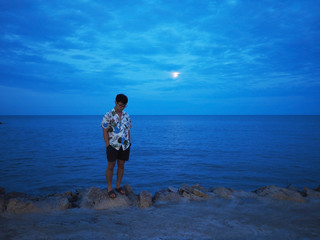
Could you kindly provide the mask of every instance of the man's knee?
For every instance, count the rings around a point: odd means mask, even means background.
[[[118,169],[124,170],[124,164],[120,164],[119,166],[118,164]]]
[[[115,162],[108,162],[107,171],[113,171],[114,167],[115,167]]]
[[[123,161],[118,161],[117,166],[118,164],[118,169],[119,169],[123,170],[124,168],[125,162]]]

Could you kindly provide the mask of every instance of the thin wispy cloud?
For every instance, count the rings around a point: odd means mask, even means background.
[[[94,104],[94,99],[105,99],[103,104],[100,100],[97,107],[89,106],[85,109],[67,108],[54,112],[55,114],[76,113],[100,114],[89,109],[105,109],[104,103],[113,99],[116,93],[123,92],[128,94],[130,99],[139,104],[145,99],[149,107],[158,106],[158,114],[167,114],[168,101],[178,100],[181,107],[177,109],[177,114],[195,114],[199,113],[212,114],[226,113],[223,109],[222,99],[229,99],[236,106],[242,97],[246,103],[250,97],[263,97],[267,101],[270,96],[285,96],[287,100],[279,103],[286,115],[286,103],[293,99],[305,99],[306,103],[311,101],[320,103],[320,52],[319,41],[320,3],[312,0],[303,1],[242,1],[238,0],[214,1],[108,1],[61,1],[47,2],[33,0],[31,1],[3,1],[0,7],[0,22],[1,26],[0,39],[1,52],[0,67],[0,90],[20,94],[15,98],[26,99],[30,98],[29,92],[38,92],[48,104],[49,109],[55,105],[47,99],[58,95],[71,103],[85,99]],[[7,107],[0,107],[0,114],[19,114],[21,103],[16,105],[5,95],[1,94],[0,100],[5,103],[10,102],[11,110]],[[307,111],[299,109],[291,113],[320,113],[317,109],[311,108]],[[130,110],[137,114],[148,114],[147,110],[140,111],[139,107],[133,105]],[[198,107],[213,101],[221,105],[203,109]],[[252,114],[260,114],[261,104],[257,102],[256,109]],[[176,78],[171,77],[173,72],[180,72]],[[48,114],[49,110],[44,112],[39,108],[39,113]],[[272,113],[272,107],[263,112]],[[37,111],[36,104],[31,111]],[[270,99],[270,106],[275,102]]]

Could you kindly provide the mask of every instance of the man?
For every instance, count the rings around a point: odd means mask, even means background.
[[[117,178],[115,191],[124,196],[125,192],[121,186],[121,182],[124,174],[124,169],[125,161],[129,161],[130,147],[131,145],[130,140],[130,129],[132,128],[131,121],[129,114],[123,111],[127,104],[128,100],[127,96],[123,94],[117,94],[115,101],[115,107],[109,112],[104,115],[101,125],[103,130],[103,135],[105,143],[108,163],[106,173],[105,171],[108,189],[108,194],[110,198],[116,198],[116,194],[112,187],[113,170],[117,162]]]

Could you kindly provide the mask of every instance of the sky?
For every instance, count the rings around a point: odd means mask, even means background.
[[[0,115],[102,115],[114,107],[115,96],[119,93],[127,94],[129,100],[126,111],[133,115],[208,115],[269,114],[273,115],[306,114],[320,114],[320,0],[221,0],[217,1],[199,0],[61,0],[54,1],[36,0],[0,0]]]

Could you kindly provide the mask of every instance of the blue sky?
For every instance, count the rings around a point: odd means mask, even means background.
[[[133,114],[320,114],[320,2],[316,0],[292,0],[288,1],[262,0],[225,0],[215,1],[193,0],[172,0],[168,1],[152,0],[138,1],[106,0],[43,1],[29,0],[0,0],[0,42],[1,46],[0,73],[0,115],[15,114],[102,114],[114,107],[114,98],[117,93],[125,93],[129,98],[127,112]],[[174,78],[172,72],[179,72],[178,77]]]

